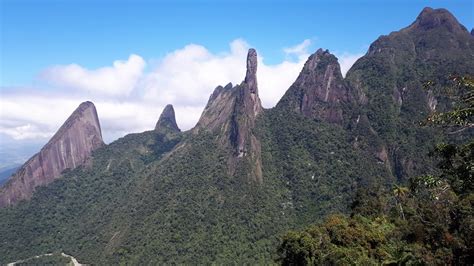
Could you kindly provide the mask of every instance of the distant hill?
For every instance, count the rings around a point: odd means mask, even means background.
[[[14,166],[6,167],[2,169],[0,169],[0,186],[4,184],[7,180],[13,174],[19,169],[21,165],[16,165]]]

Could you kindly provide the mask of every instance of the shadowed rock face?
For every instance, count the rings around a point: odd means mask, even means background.
[[[46,145],[20,168],[0,190],[0,207],[2,207],[14,204],[21,200],[30,198],[36,187],[50,183],[55,179],[59,177],[62,171],[66,169],[73,169],[78,166],[84,164],[94,150],[104,145],[102,138],[100,125],[94,104],[90,102],[84,102],[76,109]]]
[[[293,110],[302,114],[307,117],[316,118],[335,123],[342,123],[343,117],[341,104],[349,100],[349,88],[345,86],[337,58],[326,50],[319,49],[318,51],[309,57],[298,77],[288,91],[287,91],[278,105],[282,106],[286,106]]]
[[[175,117],[175,113],[174,109],[172,105],[168,104],[164,109],[161,115],[160,116],[155,128],[155,131],[163,133],[174,132],[180,132],[180,130],[177,125]]]
[[[252,130],[255,125],[255,121],[257,117],[263,110],[260,99],[258,95],[258,88],[256,75],[257,67],[257,52],[253,49],[249,49],[247,57],[247,69],[244,81],[239,85],[234,86],[230,83],[224,87],[218,86],[210,97],[208,103],[205,108],[197,125],[193,130],[194,134],[203,131],[209,131],[217,133],[219,136],[221,145],[232,149],[232,155],[228,160],[229,172],[232,176],[242,160],[251,160],[253,169],[249,173],[250,178],[260,182],[262,181],[261,157],[261,148],[259,140],[253,135]]]

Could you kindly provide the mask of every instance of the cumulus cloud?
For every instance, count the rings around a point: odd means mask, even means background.
[[[145,66],[145,62],[140,56],[132,54],[126,61],[118,60],[113,62],[112,67],[104,67],[93,70],[89,70],[76,64],[52,66],[41,73],[41,78],[48,82],[52,85],[65,88],[70,88],[79,89],[99,94],[112,95],[128,95],[133,89],[143,72]]]
[[[306,39],[301,43],[294,46],[283,49],[284,52],[288,55],[294,55],[298,56],[305,55],[308,53],[308,49],[311,44],[311,40],[310,39]]]
[[[0,99],[1,110],[0,115],[0,133],[7,135],[16,140],[32,139],[37,138],[50,138],[59,128],[80,103],[87,100],[92,100],[96,106],[98,113],[105,141],[109,142],[128,133],[139,132],[152,129],[156,120],[160,113],[160,106],[155,106],[139,101],[130,101],[124,102],[112,99],[98,97],[88,98],[86,96],[76,95],[57,94],[53,93],[37,95],[32,95],[30,91],[21,91],[13,93],[3,93]]]
[[[244,80],[247,50],[251,47],[244,40],[238,39],[230,43],[230,51],[225,53],[212,53],[203,46],[192,44],[168,54],[151,73],[149,73],[142,83],[145,99],[152,99],[163,105],[169,103],[189,107],[204,107],[213,89],[218,85],[226,85],[229,81],[236,85]],[[306,40],[301,44],[293,47],[290,52],[299,54],[300,58],[295,61],[287,60],[275,65],[265,65],[264,57],[259,53],[257,76],[262,103],[266,108],[273,107],[296,78],[309,54],[305,51],[310,43]]]
[[[363,53],[354,53],[354,54],[346,52],[342,52],[344,53],[335,53],[336,57],[338,58],[338,62],[339,62],[342,74],[345,78],[345,76],[347,72],[358,59],[364,55]]]
[[[156,68],[146,76],[141,85],[145,99],[152,99],[162,104],[170,103],[188,106],[203,105],[208,98],[213,89],[218,85],[224,85],[229,82],[238,83],[243,80],[245,73],[245,63],[247,50],[250,46],[244,41],[239,39],[234,41],[230,45],[230,51],[222,54],[213,54],[201,45],[191,44],[166,55]]]
[[[15,140],[34,139],[39,139],[46,138],[51,136],[51,134],[47,128],[42,128],[37,125],[38,124],[33,125],[29,123],[25,123],[27,124],[21,124],[21,125],[5,127],[6,126],[0,126],[0,133],[2,133],[8,136],[13,136]]]
[[[202,45],[191,44],[171,52],[146,69],[146,62],[141,56],[132,54],[127,60],[114,61],[113,65],[95,69],[89,69],[76,64],[49,67],[39,76],[53,88],[46,90],[31,89],[23,90],[3,88],[0,100],[0,133],[18,140],[50,138],[73,111],[82,101],[91,100],[96,105],[105,141],[110,142],[128,133],[140,132],[153,129],[163,107],[169,103],[174,105],[178,124],[183,131],[192,128],[197,122],[206,103],[215,87],[230,82],[237,84],[243,81],[245,75],[246,55],[250,45],[241,38],[231,42],[227,51],[221,52],[212,52]],[[261,99],[264,107],[269,108],[274,106],[297,77],[309,55],[310,40],[306,40],[294,46],[282,49],[283,53],[288,56],[279,64],[267,64],[263,55],[259,53],[257,75]],[[359,56],[343,53],[338,57],[344,74]]]

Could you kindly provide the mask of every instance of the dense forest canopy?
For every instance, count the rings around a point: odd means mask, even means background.
[[[57,254],[66,253],[87,264],[266,264],[275,262],[290,264],[472,264],[473,220],[473,98],[474,38],[447,10],[425,8],[410,26],[378,38],[343,78],[338,59],[327,50],[319,49],[309,57],[299,76],[274,108],[263,109],[258,93],[256,50],[250,49],[247,58],[247,73],[240,84],[216,87],[196,126],[182,133],[176,123],[172,106],[167,106],[154,130],[127,135],[107,145],[99,145],[81,166],[64,171],[47,185],[36,188],[29,199],[0,209],[0,264],[52,253],[57,255],[39,261],[64,262]]]

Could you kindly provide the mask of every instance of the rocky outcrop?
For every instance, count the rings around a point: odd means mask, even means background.
[[[468,32],[466,28],[458,22],[456,18],[447,10],[442,8],[438,9],[434,9],[429,7],[425,7],[414,22],[407,28],[404,30],[418,30],[427,31],[433,29],[439,28],[443,28],[451,32],[461,32],[463,33]]]
[[[278,105],[282,106],[286,106],[295,111],[300,113],[306,117],[317,118],[328,122],[339,123],[343,122],[343,115],[342,104],[351,100],[349,88],[345,85],[337,58],[326,50],[319,49],[318,51],[309,57],[297,79],[285,94]]]
[[[428,79],[437,84],[445,84],[446,78],[453,73],[462,75],[472,73],[474,62],[474,39],[463,25],[447,10],[441,9],[424,8],[413,23],[402,29],[380,37],[371,44],[367,54],[357,60],[347,73],[345,80],[359,100],[358,111],[362,120],[365,114],[368,123],[353,123],[352,132],[357,145],[363,147],[391,169],[392,173],[401,180],[421,174],[423,168],[410,166],[430,165],[424,160],[422,146],[412,144],[419,142],[419,135],[427,139],[436,139],[439,132],[417,126],[429,113],[451,105],[445,96],[441,95],[439,89],[427,90],[422,87]],[[412,127],[411,131],[407,131],[406,127]]]
[[[173,106],[169,103],[164,109],[155,127],[155,131],[159,132],[160,133],[173,133],[180,132],[180,130],[178,126],[177,125],[175,117],[175,112]]]
[[[2,207],[14,204],[21,200],[28,199],[31,197],[36,187],[48,184],[58,178],[65,169],[72,169],[83,164],[90,158],[92,151],[104,145],[102,138],[100,125],[95,107],[92,102],[84,102],[76,109],[46,145],[23,165],[0,190],[0,207]]]
[[[256,74],[257,68],[257,55],[255,49],[250,49],[248,53],[247,62],[247,71],[245,79],[237,91],[235,104],[231,120],[231,134],[230,139],[235,149],[237,157],[245,156],[247,152],[249,141],[251,142],[252,136],[250,136],[250,132],[254,125],[256,117],[262,110],[260,99],[258,95],[258,91]]]
[[[258,89],[256,73],[257,69],[257,52],[253,49],[249,49],[247,57],[247,69],[244,81],[239,85],[234,86],[230,83],[224,87],[218,86],[210,97],[201,117],[193,132],[198,133],[204,130],[218,133],[220,144],[232,150],[228,162],[229,173],[233,175],[235,171],[240,165],[246,161],[250,163],[252,169],[248,173],[250,178],[258,182],[262,182],[261,149],[260,142],[252,132],[257,117],[263,110],[260,99],[258,95]]]
[[[231,82],[224,87],[220,86],[216,87],[211,95],[205,108],[196,126],[193,130],[193,132],[197,133],[203,130],[210,131],[224,131],[224,127],[229,120],[232,114],[234,108],[235,100],[235,92],[238,86],[234,87]]]

